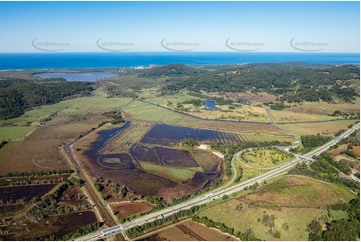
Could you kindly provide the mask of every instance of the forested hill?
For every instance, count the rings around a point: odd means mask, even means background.
[[[166,76],[170,77],[177,76],[193,76],[201,73],[205,73],[207,71],[199,69],[198,69],[181,64],[170,64],[172,65],[159,66],[148,69],[145,69],[140,75],[140,76],[145,77],[157,77]]]
[[[17,117],[23,114],[27,110],[42,105],[55,103],[75,95],[79,96],[90,95],[91,91],[93,90],[92,83],[80,82],[68,82],[63,79],[45,79],[40,82],[35,82],[30,80],[18,79],[4,79],[0,81],[0,119],[7,119]]]
[[[198,92],[201,90],[209,92],[223,91],[228,92],[261,91],[265,91],[280,96],[280,100],[292,102],[312,101],[316,102],[321,100],[329,102],[335,99],[347,102],[352,102],[358,95],[358,91],[354,84],[359,81],[360,71],[358,65],[343,65],[324,68],[310,68],[299,65],[273,64],[250,64],[224,70],[219,70],[187,78],[182,80],[173,78],[168,80],[166,86],[162,88],[164,92],[176,92],[184,88]]]

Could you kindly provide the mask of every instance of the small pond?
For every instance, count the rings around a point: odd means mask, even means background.
[[[217,103],[213,101],[203,100],[203,102],[205,105],[207,109],[212,110],[217,110],[216,104]]]

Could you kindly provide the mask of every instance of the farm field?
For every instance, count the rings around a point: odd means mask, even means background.
[[[266,122],[270,122],[266,111],[263,107],[251,106],[247,105],[233,106],[235,108],[229,111],[229,105],[217,105],[218,110],[208,110],[200,108],[195,108],[194,105],[190,105],[184,104],[184,108],[188,108],[189,109],[188,113],[197,117],[208,119],[231,120],[247,121]]]
[[[225,92],[221,91],[223,92],[209,92],[208,95],[214,97],[222,97],[230,99],[242,99],[256,104],[256,103],[260,104],[261,103],[275,101],[277,98],[277,96],[264,92],[255,92],[257,93],[249,92]]]
[[[304,135],[315,135],[319,134],[328,135],[333,135],[339,131],[343,129],[347,129],[347,125],[348,126],[357,122],[354,120],[342,120],[338,121],[333,121],[317,123],[307,123],[291,124],[287,124],[279,125],[294,133],[301,136]]]
[[[92,116],[80,122],[65,123],[57,117],[48,123],[38,128],[22,141],[18,141],[10,142],[0,149],[0,165],[2,168],[0,174],[5,174],[9,172],[20,171],[34,171],[60,169],[64,169],[69,168],[66,159],[60,151],[59,147],[78,137],[80,134],[85,132],[98,125],[97,121]]]
[[[83,97],[62,101],[58,103],[49,105],[45,105],[36,108],[27,112],[21,116],[13,119],[1,120],[0,123],[5,123],[20,124],[26,122],[31,122],[38,121],[38,119],[45,117],[52,113],[58,112],[62,112],[62,114],[74,114],[91,113],[100,114],[109,111],[116,110],[120,106],[127,103],[132,100],[128,98],[107,98],[107,94],[98,88],[97,90],[93,91],[92,96],[87,97]]]
[[[172,107],[172,106],[176,107],[172,104],[183,103],[184,101],[188,101],[193,99],[197,99],[197,97],[187,94],[179,93],[169,96],[170,95],[160,96],[156,95],[157,92],[155,92],[152,90],[154,92],[147,92],[147,90],[144,91],[146,91],[145,94],[141,95],[142,97],[146,98],[146,100],[155,104],[166,107]],[[170,103],[169,102],[173,103],[170,105],[169,106]]]
[[[360,98],[356,98],[355,102],[353,103],[332,103],[320,102],[315,105],[315,103],[309,102],[303,102],[302,105],[296,104],[298,106],[294,107],[287,108],[284,110],[288,111],[291,111],[299,113],[307,113],[311,114],[328,115],[333,113],[334,111],[339,110],[346,113],[355,113],[353,112],[359,113],[360,111]],[[292,102],[290,105],[293,106]]]
[[[29,200],[33,197],[41,197],[52,190],[56,185],[55,184],[51,184],[49,185],[36,185],[28,186],[8,187],[0,187],[0,195],[1,199],[3,202],[7,202],[11,200],[15,201],[19,199],[24,199]]]
[[[283,123],[283,122],[288,123],[297,122],[314,121],[333,120],[338,118],[336,117],[325,115],[313,114],[297,112],[292,111],[278,110],[274,110],[270,109],[271,114],[275,122],[279,122]]]
[[[140,240],[145,241],[167,241],[165,240],[174,241],[204,241],[202,240],[211,241],[232,241],[236,239],[228,235],[222,233],[218,230],[212,228],[208,228],[204,225],[187,220],[183,222],[175,224],[176,225],[171,225],[163,229],[158,230],[147,237],[142,236]]]
[[[190,121],[191,118],[175,112],[162,108],[137,100],[133,100],[121,108],[124,110],[125,114],[130,116],[134,120],[142,120],[154,122],[161,122],[176,125],[185,122]]]
[[[37,125],[28,126],[24,126],[30,123],[39,122],[41,119],[49,117],[49,115],[57,113],[59,120],[70,122],[72,117],[81,116],[90,113],[97,115],[110,111],[114,111],[120,106],[128,103],[132,99],[124,98],[114,98],[108,99],[106,93],[99,89],[94,91],[92,96],[78,98],[62,101],[58,103],[50,105],[43,105],[27,112],[21,116],[16,118],[4,120],[0,120],[0,124],[10,124],[17,127],[0,127],[1,132],[0,133],[0,140],[7,139],[22,139],[32,130],[36,129]]]
[[[209,208],[204,211],[200,212],[199,217],[205,216],[214,221],[225,223],[227,226],[244,232],[248,229],[252,230],[256,238],[264,240],[308,240],[307,226],[314,218],[318,218],[325,223],[333,218],[327,215],[327,209],[319,208],[329,204],[334,204],[342,202],[346,202],[354,197],[355,195],[342,187],[334,184],[323,182],[300,176],[286,176],[242,196]],[[275,238],[273,234],[268,232],[270,228],[266,223],[272,216],[274,230],[280,232],[280,238]],[[333,214],[339,218],[345,216],[335,211]]]
[[[238,105],[230,112],[226,110],[229,110],[229,105],[217,105],[218,110],[206,110],[204,105],[197,107],[192,104],[183,104],[183,107],[188,110],[184,112],[192,115],[198,117],[208,119],[221,119],[225,120],[229,119],[238,120],[250,121],[269,122],[266,110],[262,107],[253,106],[247,105]],[[182,103],[193,99],[198,99],[200,98],[185,94],[176,94],[171,96],[147,97],[146,100],[158,105],[169,108],[176,109],[178,103]]]
[[[260,133],[256,132],[258,133],[244,133],[240,134],[241,138],[245,141],[262,142],[280,141],[281,142],[290,142],[292,143],[296,141],[295,137],[290,135],[275,135]]]
[[[11,126],[7,127],[0,127],[0,141],[5,140],[21,140],[35,130],[37,128],[34,126]]]
[[[201,120],[169,110],[140,101],[134,100],[123,106],[122,105],[122,110],[124,110],[126,116],[129,116],[133,120],[142,120],[154,122],[158,122],[163,123],[169,125],[175,125],[179,126],[212,130],[237,133],[258,133],[274,135],[289,135],[284,131],[271,124],[245,123],[240,122],[220,121]]]

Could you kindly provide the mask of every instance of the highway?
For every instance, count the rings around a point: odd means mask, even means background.
[[[225,195],[232,195],[233,193],[241,191],[248,187],[257,183],[260,184],[266,181],[274,178],[286,173],[289,169],[293,167],[303,160],[307,160],[311,161],[313,157],[319,155],[351,134],[360,128],[360,123],[358,123],[344,133],[325,144],[306,154],[301,156],[298,156],[286,163],[273,170],[272,170],[261,175],[250,179],[244,182],[227,187],[223,186],[217,189],[179,204],[148,214],[121,225],[110,227],[104,230],[100,230],[79,238],[76,240],[95,240],[102,236],[104,231],[108,237],[125,231],[130,228],[150,222],[160,218],[169,216],[181,210],[189,209],[194,206],[208,203],[213,200],[221,198]]]

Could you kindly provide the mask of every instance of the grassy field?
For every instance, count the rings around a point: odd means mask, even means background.
[[[242,176],[240,180],[240,182],[243,182],[252,178],[260,175],[268,171],[269,170],[263,170],[255,168],[249,167],[248,167],[244,165],[239,162],[235,162],[235,166],[238,171],[241,167],[243,171]]]
[[[287,136],[285,135],[281,136],[268,134],[260,133],[245,133],[240,135],[244,141],[266,142],[275,141],[296,142],[294,141],[296,141],[294,137],[292,136]]]
[[[292,124],[288,124],[280,125],[280,126],[285,128],[290,131],[298,135],[312,135],[321,134],[328,135],[326,134],[332,135],[336,133],[340,130],[343,129],[347,129],[347,126],[356,122],[358,122],[355,120],[342,120],[338,121],[334,121],[318,123],[308,123]]]
[[[174,125],[197,128],[213,129],[214,130],[227,131],[244,134],[255,134],[258,136],[263,136],[267,139],[272,140],[280,140],[286,139],[294,141],[294,137],[290,136],[282,130],[272,125],[264,124],[233,122],[210,121],[197,119],[156,106],[138,100],[134,100],[122,107],[125,113],[126,117],[129,117],[134,120],[141,120],[153,122],[159,122]]]
[[[310,121],[329,120],[336,119],[336,117],[331,117],[333,116],[314,114],[297,112],[282,110],[270,110],[272,116],[275,122],[297,122]]]
[[[333,103],[320,102],[315,105],[315,103],[309,102],[303,102],[302,105],[298,104],[297,103],[295,108],[294,106],[295,104],[291,104],[289,105],[293,106],[284,110],[304,113],[315,114],[328,115],[333,113],[335,110],[339,110],[346,113],[355,112],[359,113],[360,111],[360,98],[356,98],[355,103],[337,103],[331,104]]]
[[[16,140],[20,140],[32,132],[36,129],[36,126],[10,126],[8,127],[0,127],[0,141],[5,140],[10,140],[8,139]]]
[[[220,110],[206,110],[195,108],[193,104],[186,105],[185,103],[184,107],[190,109],[189,114],[193,115],[197,117],[208,119],[234,120],[251,121],[265,122],[269,122],[266,110],[262,107],[243,105],[241,107],[237,106],[231,113],[226,111],[230,109],[228,105],[216,105]]]
[[[184,120],[189,120],[189,118],[181,114],[180,114],[152,105],[136,100],[134,100],[123,107],[124,112],[132,118],[132,119],[149,121],[156,122],[162,122],[170,124],[178,124],[184,122]]]
[[[192,178],[197,171],[202,172],[204,170],[200,167],[190,168],[184,169],[166,166],[158,165],[153,163],[147,162],[140,162],[141,166],[144,170],[149,171],[149,172],[166,178],[173,181],[177,182],[181,182],[186,181]]]
[[[186,94],[182,94],[178,93],[171,96],[157,96],[155,90],[151,90],[147,91],[145,90],[142,94],[141,96],[145,97],[147,101],[149,101],[156,104],[167,107],[175,108],[178,102],[179,103],[183,103],[184,101],[188,101],[192,99],[197,99],[199,98]],[[168,102],[170,102],[174,105],[168,105]]]
[[[63,118],[61,119],[66,120],[75,115],[84,115],[88,113],[99,114],[109,111],[116,110],[120,106],[125,104],[132,100],[127,98],[107,98],[105,93],[100,90],[95,90],[92,96],[78,98],[67,100],[54,104],[50,105],[46,105],[39,107],[27,112],[21,116],[16,118],[5,120],[0,120],[0,125],[5,123],[18,126],[17,128],[13,127],[1,127],[0,138],[5,137],[8,139],[21,139],[32,130],[38,126],[23,126],[27,123],[37,122],[43,118],[48,117],[51,113],[59,112],[57,116]]]
[[[289,154],[276,149],[258,149],[254,150],[251,150],[246,152],[240,156],[241,158],[241,162],[242,162],[247,166],[253,167],[256,168],[271,168],[282,164],[287,161],[288,161],[293,158],[293,156]]]
[[[257,238],[263,240],[308,240],[307,225],[315,218],[319,218],[322,222],[326,222],[334,218],[339,219],[345,217],[343,212],[333,211],[329,217],[327,210],[322,208],[326,205],[342,202],[346,202],[354,197],[355,195],[339,185],[323,182],[300,176],[285,176],[252,192],[246,194],[239,197],[209,208],[201,212],[199,216],[206,216],[214,221],[223,222],[228,226],[243,231],[251,228]],[[269,226],[262,222],[265,216],[271,216],[275,216],[273,225]],[[268,232],[271,226],[280,233],[280,238],[275,238],[272,233]]]

